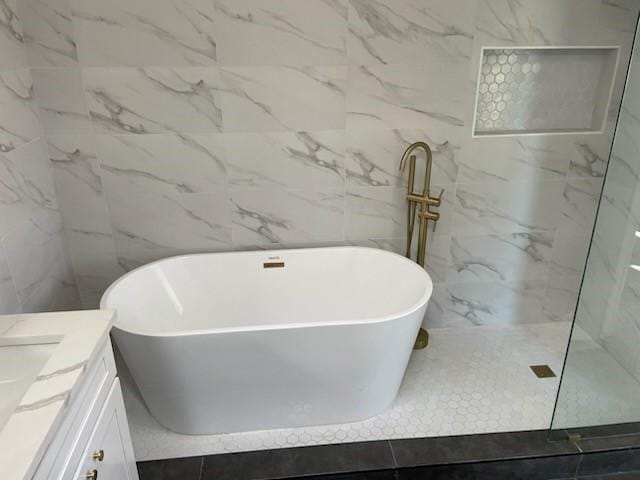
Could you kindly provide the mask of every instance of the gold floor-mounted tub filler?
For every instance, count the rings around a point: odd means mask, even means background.
[[[406,244],[406,258],[412,258],[412,245],[416,216],[419,220],[418,233],[418,240],[416,262],[423,267],[425,262],[428,226],[429,221],[433,221],[433,230],[435,231],[436,223],[440,217],[439,213],[431,211],[431,207],[440,207],[444,188],[437,197],[430,196],[430,185],[432,165],[432,153],[430,147],[424,142],[419,141],[412,144],[405,150],[400,162],[400,170],[403,171],[408,159],[409,165],[409,172],[407,192],[407,221]],[[424,185],[421,193],[416,193],[414,186],[416,169],[416,155],[412,153],[421,148],[425,155],[425,166]],[[428,344],[429,336],[427,331],[421,327],[413,349],[424,349]]]

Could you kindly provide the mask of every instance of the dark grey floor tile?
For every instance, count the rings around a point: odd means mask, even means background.
[[[394,467],[391,451],[387,440],[377,442],[368,442],[260,451],[208,456],[204,458],[202,480],[252,480],[282,478],[294,478],[298,476],[326,475],[330,474],[390,469]]]
[[[199,480],[202,466],[203,457],[188,457],[186,458],[181,458],[151,461],[141,462],[137,464],[140,480]]]
[[[486,462],[469,464],[443,465],[411,468],[398,470],[397,480],[554,480],[574,478],[579,457],[571,454],[570,456],[548,457],[533,459],[525,459],[506,461]]]
[[[640,471],[640,449],[626,449],[604,452],[583,454],[578,472],[578,476],[599,475],[632,472]]]
[[[640,434],[636,435],[628,435],[609,437],[585,439],[578,442],[578,447],[584,452],[591,452],[632,448],[640,448]]]
[[[575,446],[567,442],[547,442],[547,431],[521,432],[427,438],[419,439],[391,440],[391,446],[398,467],[405,467],[479,461],[496,460],[534,456],[542,456],[578,453],[579,451]]]
[[[640,471],[636,472],[632,472],[619,474],[605,475],[585,476],[581,476],[577,477],[577,480],[636,480],[640,479]]]
[[[395,480],[396,478],[394,470],[387,470],[383,471],[364,472],[349,474],[323,475],[321,476],[310,476],[300,477],[291,480]]]

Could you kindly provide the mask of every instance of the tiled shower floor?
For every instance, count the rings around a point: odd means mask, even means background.
[[[126,375],[122,379],[128,416],[137,460],[145,460],[299,446],[398,438],[453,435],[549,428],[559,378],[538,379],[529,369],[529,365],[548,364],[560,375],[569,327],[568,322],[512,327],[443,328],[430,330],[430,346],[425,350],[414,352],[397,398],[392,407],[378,416],[365,421],[348,424],[203,436],[184,436],[164,429],[150,416]]]

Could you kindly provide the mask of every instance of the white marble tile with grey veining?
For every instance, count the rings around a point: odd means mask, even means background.
[[[565,182],[541,182],[521,180],[517,182],[511,181],[495,181],[483,183],[459,183],[457,188],[453,230],[455,235],[484,234],[540,231],[553,232],[558,225],[560,216],[559,209]]]
[[[573,149],[568,174],[569,177],[603,177],[605,173],[609,159],[609,153],[611,145],[612,137],[604,135],[588,136],[590,137],[576,138],[572,143]]]
[[[278,186],[292,189],[315,188],[344,188],[345,174],[345,144],[343,131],[312,131],[307,132],[240,133],[236,134],[229,133],[225,134],[225,146],[228,153],[228,161],[230,180],[234,186]]]
[[[350,67],[347,101],[347,125],[349,129],[358,128],[384,127],[394,129],[428,128],[426,126],[434,124],[439,126],[460,127],[464,125],[465,107],[470,99],[470,83],[467,76],[468,66],[453,62],[434,62],[428,65],[411,64],[403,65],[375,65]]]
[[[189,132],[194,133],[217,132],[221,130],[222,122],[218,92],[218,74],[216,68],[200,67],[183,67],[179,68],[83,68],[83,77],[89,110],[96,133],[126,133],[137,134],[174,132],[179,133]]]
[[[232,234],[234,245],[247,245],[274,244],[287,245],[295,243],[337,241],[344,240],[344,190],[293,190],[269,187],[232,188],[231,195]]]
[[[61,296],[66,298],[76,291],[75,279],[69,266],[63,241],[61,220],[57,212],[49,211],[32,217],[10,232],[3,239],[3,243],[18,295],[24,312],[43,311],[49,310],[53,307],[57,297]]]
[[[548,232],[534,232],[481,236],[453,236],[451,243],[451,261],[447,278],[448,282],[507,281],[546,281],[553,241],[553,235]]]
[[[209,0],[155,0],[151,3],[138,1],[118,0],[103,1],[99,0],[71,0],[80,63],[84,66],[195,66],[216,65],[216,51],[213,3]]]
[[[0,237],[16,228],[20,224],[33,216],[44,211],[57,210],[57,205],[46,146],[42,140],[36,140],[5,155],[0,154],[0,219]]]
[[[49,155],[53,169],[53,176],[57,197],[64,225],[67,232],[76,232],[95,236],[110,235],[110,223],[96,154],[95,137],[91,136],[71,135],[48,136]]]
[[[10,314],[20,312],[21,308],[14,283],[4,249],[0,239],[0,314]]]
[[[469,136],[464,143],[460,157],[460,170],[459,181],[464,182],[482,182],[496,180],[508,181],[529,179],[533,181],[556,180],[563,180],[567,172],[573,152],[573,143],[563,136],[506,137],[492,138],[473,138]]]
[[[631,374],[636,381],[640,380],[640,353],[637,346],[640,341],[640,330],[631,317],[614,313],[611,318],[605,325],[600,342],[604,348],[627,372]]]
[[[640,5],[634,0],[603,0],[601,5],[600,16],[600,24],[604,27],[614,30],[619,30],[632,35],[635,33],[637,25],[636,19]]]
[[[263,67],[228,67],[221,69],[221,78],[222,88],[220,94],[223,112],[224,132],[296,131],[335,130],[344,128],[345,120],[345,93],[347,74],[346,67],[301,66],[297,67],[268,66]]]
[[[77,52],[73,29],[70,0],[21,0],[20,7],[20,12],[22,19],[28,61],[31,67],[68,67],[78,65]]]
[[[442,311],[441,324],[457,326],[498,325],[508,325],[528,323],[538,323],[543,321],[542,312],[542,302],[544,290],[544,283],[534,282],[474,282],[472,283],[461,283],[447,284],[438,304]]]
[[[182,194],[168,191],[163,187],[158,189],[147,184],[146,188],[125,177],[102,170],[102,179],[105,190],[117,252],[121,249],[139,248],[152,250],[171,249],[182,249],[186,251],[199,249],[216,250],[228,248],[231,239],[227,189],[225,185],[206,193],[196,194]]]
[[[79,134],[91,132],[91,124],[86,103],[82,84],[81,73],[80,69],[46,68],[31,69],[36,98],[41,116],[44,132],[48,134]]]
[[[7,153],[21,145],[27,143],[41,135],[41,130],[37,107],[33,94],[33,85],[29,70],[17,70],[9,72],[0,72],[0,153]]]
[[[449,253],[450,235],[442,234],[433,234],[429,233],[426,249],[425,268],[435,285],[441,284],[446,281],[449,264]],[[390,251],[405,256],[407,244],[405,238],[380,239],[374,238],[372,239],[364,239],[348,240],[346,243],[353,245],[380,249]],[[411,245],[411,259],[416,260],[417,244],[417,234]]]
[[[350,64],[358,65],[379,64],[428,64],[435,60],[449,59],[461,62],[469,62],[473,38],[473,24],[476,0],[434,0],[426,3],[416,0],[349,0],[349,26],[348,55]]]
[[[109,233],[75,230],[65,232],[65,237],[69,250],[71,260],[77,281],[83,308],[98,308],[100,298],[109,285],[125,272],[118,263],[113,236]]]
[[[640,129],[640,116],[633,116],[624,108],[623,108],[618,126],[616,130],[615,142],[611,151],[611,155],[607,172],[607,180],[632,189],[640,182],[640,166],[637,161],[640,156],[640,140],[637,133]],[[601,162],[602,169],[597,172],[604,176],[604,168],[606,168],[606,162]]]
[[[550,321],[563,321],[570,320],[577,303],[578,293],[587,256],[590,239],[590,235],[577,236],[560,230],[556,234],[554,239],[544,304],[544,314]]]
[[[558,229],[566,233],[570,233],[576,236],[582,237],[589,236],[592,231],[598,207],[602,185],[602,179],[598,178],[592,179],[569,179],[565,185],[560,206],[560,216]]]
[[[297,0],[214,0],[215,22],[218,59],[222,65],[346,65],[347,9],[347,0],[338,0],[327,2],[320,0],[308,0],[304,2]]]
[[[601,10],[601,0],[538,0],[534,2],[515,0],[479,0],[477,8],[476,31],[482,42],[487,45],[581,45],[598,44],[598,39],[594,34],[598,29]]]
[[[428,144],[432,152],[432,162],[431,182],[439,184],[453,183],[457,180],[464,133],[463,128],[440,128],[435,127],[427,129],[414,129],[398,130],[373,128],[369,129],[348,129],[346,134],[347,142],[347,181],[350,185],[365,186],[407,186],[408,166],[402,172],[399,168],[400,160],[406,148],[415,141],[422,141]],[[423,151],[418,149],[415,153],[419,158],[416,165],[416,175],[414,184],[417,191],[422,192],[424,185],[425,160]]]
[[[2,55],[2,61],[0,65],[0,71],[17,69],[26,67],[27,63],[22,22],[18,12],[19,0],[0,0],[0,52]]]
[[[216,190],[227,184],[227,172],[222,134],[171,134],[133,135],[101,135],[96,138],[96,149],[101,169],[114,177],[118,177],[137,185],[142,189],[151,189],[157,192],[163,191],[169,194],[203,193]]]
[[[407,233],[407,212],[406,189],[397,187],[361,187],[349,186],[347,190],[346,205],[346,226],[347,238],[351,240],[385,238],[394,238],[405,237]],[[453,209],[453,200],[455,196],[455,189],[453,185],[432,185],[433,191],[440,192],[441,188],[445,188],[441,206],[437,208],[433,207],[430,210],[440,212],[440,219],[437,223],[435,232],[433,232],[434,222],[428,222],[429,233],[448,234],[451,228]],[[418,229],[419,222],[416,217],[414,230]]]

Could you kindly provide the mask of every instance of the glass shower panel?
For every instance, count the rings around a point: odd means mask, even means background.
[[[553,438],[566,438],[567,433],[578,433],[583,436],[624,433],[640,429],[640,407],[640,51],[637,36],[624,97],[606,176],[573,326],[551,428]]]

